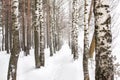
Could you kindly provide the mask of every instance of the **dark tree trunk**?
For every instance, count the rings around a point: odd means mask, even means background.
[[[9,14],[9,10],[8,12],[9,5],[9,1],[5,0],[5,49],[7,52],[8,54],[9,52],[9,47],[8,34],[8,26],[9,28],[8,24],[9,18],[8,20]]]
[[[22,38],[23,36],[22,41],[23,41],[22,46],[22,50],[23,50],[25,55],[26,55],[26,51],[25,38],[25,0],[22,0],[22,5],[21,3],[22,7],[22,30],[23,28],[22,33],[23,31]]]
[[[4,46],[5,48],[4,43],[5,45],[5,41],[4,28],[5,28],[4,23],[4,8],[5,10],[4,6],[4,2],[3,1],[2,10],[2,34],[3,38],[2,39],[2,50],[3,52],[5,50]]]
[[[8,11],[9,14],[8,19],[8,26],[9,24],[8,31],[9,29],[8,33],[9,32],[8,37],[9,41],[8,39],[9,43],[9,49],[11,53],[12,47],[12,20],[11,15],[12,17],[11,12],[12,9],[11,4],[11,0],[8,0],[9,4]]]
[[[40,55],[38,51],[39,51],[39,43],[38,34],[39,34],[35,29],[34,34],[34,39],[35,51],[34,49],[35,57],[35,64],[36,68],[40,68]]]
[[[27,11],[27,42],[26,55],[30,54],[29,49],[30,51],[31,38],[31,29],[30,31],[31,27],[31,24],[30,26],[31,20],[31,16],[30,9],[31,1],[30,0],[26,1],[28,2],[27,6],[28,4]]]

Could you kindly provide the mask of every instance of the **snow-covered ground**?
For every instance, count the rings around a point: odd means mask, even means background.
[[[22,52],[19,58],[17,76],[17,80],[83,80],[83,76],[82,63],[82,57],[81,53],[79,56],[81,57],[76,61],[73,61],[70,48],[69,48],[68,44],[65,43],[60,51],[56,53],[53,57],[49,57],[49,49],[46,49],[45,52],[46,56],[45,67],[41,67],[40,69],[35,69],[34,57],[33,50],[31,50],[31,54],[30,55],[26,57],[22,55]],[[10,56],[4,52],[0,52],[0,80],[7,80],[7,75],[9,59]],[[91,72],[92,74],[91,79],[94,76],[92,71]],[[92,70],[92,67],[91,68]]]
[[[49,57],[49,49],[45,49],[46,60],[45,63],[45,67],[41,67],[40,69],[35,69],[34,56],[34,52],[33,48],[30,52],[31,53],[30,55],[26,57],[25,55],[24,57],[22,51],[20,54],[18,63],[17,80],[83,80],[83,75],[82,58],[82,53],[79,53],[79,59],[75,61],[74,61],[72,57],[74,56],[71,55],[71,51],[67,43],[64,43],[64,44],[61,49],[60,51],[55,54],[54,55],[53,57]],[[7,80],[7,75],[9,59],[10,55],[5,52],[0,52],[0,80]],[[89,66],[90,80],[95,80],[94,77],[94,71],[95,67],[94,66],[94,62],[90,60],[89,61]],[[120,78],[117,78],[117,80],[120,80]],[[117,61],[119,61],[119,58],[118,59]],[[118,56],[116,57],[120,57],[120,56]]]

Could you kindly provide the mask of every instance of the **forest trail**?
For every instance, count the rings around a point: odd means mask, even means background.
[[[73,57],[71,53],[71,49],[69,47],[67,43],[64,43],[64,44],[60,50],[61,51],[56,52],[53,57],[49,57],[49,55],[48,57],[49,51],[45,50],[47,51],[45,51],[46,59],[45,67],[41,67],[41,69],[35,69],[31,71],[29,70],[32,69],[32,65],[31,64],[31,69],[29,65],[28,67],[30,68],[27,68],[30,72],[28,72],[26,71],[23,76],[23,73],[19,80],[41,80],[39,79],[46,80],[82,80],[83,78],[83,72],[79,72],[82,71],[82,66],[79,65],[82,65],[82,58],[78,59],[79,60],[74,61],[72,57]],[[34,62],[31,63],[34,65]],[[35,60],[30,60],[33,61]],[[23,70],[25,71],[24,68]],[[28,65],[30,64],[26,64]]]
[[[55,63],[60,64],[56,72],[55,73],[54,80],[78,80],[79,78],[78,79],[79,75],[78,76],[79,72],[75,66],[74,64],[73,66],[73,61],[70,48],[69,48],[68,44],[65,43],[59,52],[58,57],[59,58],[54,59],[55,61],[53,62],[57,62]]]
[[[41,67],[40,69],[35,69],[34,60],[34,53],[33,55],[34,50],[31,50],[31,54],[30,55],[26,57],[21,53],[20,58],[19,56],[18,67],[17,80],[83,80],[83,72],[81,72],[82,70],[82,57],[80,56],[81,57],[77,60],[75,61],[74,62],[73,57],[71,53],[71,50],[68,45],[69,44],[65,43],[64,44],[62,47],[60,51],[56,52],[53,57],[49,57],[49,49],[47,49],[45,50],[46,60],[45,67]],[[9,59],[9,55],[7,54],[2,53],[1,55],[0,53],[0,60],[3,60],[4,64],[4,66],[0,66],[0,69],[2,69],[0,73],[0,80],[8,80],[6,79],[7,73],[7,68]],[[6,73],[4,74],[1,73]],[[5,62],[6,61],[8,62]]]

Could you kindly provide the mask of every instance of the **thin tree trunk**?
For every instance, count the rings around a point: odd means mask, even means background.
[[[71,31],[72,35],[72,52],[74,60],[77,59],[78,59],[78,24],[77,26],[78,20],[78,7],[77,9],[78,5],[78,0],[73,0],[73,10],[74,12],[72,14],[72,33]]]
[[[0,19],[2,22],[1,18],[1,14],[2,16],[1,12],[2,14],[2,0],[0,0]],[[0,22],[0,24],[1,24],[1,23]]]
[[[58,44],[59,39],[59,29],[58,18],[59,20],[58,15],[59,9],[56,9],[56,51],[59,51],[59,47],[58,49],[59,43]]]
[[[29,49],[30,51],[31,38],[31,29],[30,31],[31,27],[31,24],[30,26],[31,21],[31,17],[30,10],[31,1],[30,0],[26,1],[28,2],[27,6],[28,4],[27,11],[27,42],[26,55],[30,54]]]
[[[9,28],[8,21],[9,13],[8,9],[9,5],[8,7],[9,3],[9,1],[5,0],[5,49],[7,52],[8,54],[9,52],[9,47],[8,42],[9,44],[8,37],[8,26]]]
[[[49,29],[50,33],[50,56],[53,56],[54,51],[53,48],[53,20],[52,11],[53,13],[51,6],[50,9],[50,13],[49,11],[50,15],[50,29],[49,27],[50,31]]]
[[[39,19],[40,23],[40,60],[41,66],[44,66],[45,62],[44,48],[45,47],[44,42],[44,36],[45,38],[44,31],[44,27],[43,22],[44,24],[44,20],[43,17],[44,19],[43,14],[43,0],[41,0],[39,1],[40,7],[39,5],[39,10],[40,14],[39,12],[40,17],[40,21]]]
[[[50,31],[50,5],[49,0],[47,2],[47,20],[46,18],[47,22],[47,49],[50,45],[50,34],[49,36],[50,32],[49,29]]]
[[[5,2],[6,1],[2,0],[2,36],[3,34],[2,43],[2,51],[6,50],[5,49],[5,34],[4,36],[5,30]]]
[[[39,50],[40,52],[39,48],[40,50],[39,45],[39,0],[38,0],[34,2],[35,6],[34,7],[35,14],[34,14],[33,18],[35,18],[35,22],[33,23],[34,25],[33,24],[34,30],[34,39],[35,51],[34,49],[35,53],[34,51],[35,55],[35,64],[36,68],[40,68],[41,64],[40,63],[40,57]]]
[[[52,49],[54,54],[55,52],[55,33],[54,35],[55,29],[55,0],[52,0],[52,7],[51,11],[52,15],[51,13],[52,22],[51,25],[52,23],[51,29],[52,27]]]
[[[25,55],[26,55],[26,51],[25,40],[25,0],[22,0],[22,27],[23,31],[22,29],[23,33],[22,38],[23,36],[22,40],[23,40],[22,46],[22,50],[23,50]]]
[[[18,59],[20,51],[19,38],[19,32],[18,19],[18,0],[12,0],[12,24],[13,38],[13,47],[11,53],[9,65],[8,72],[7,80],[16,80],[17,66]]]
[[[12,45],[13,42],[12,41],[12,16],[11,12],[12,14],[11,10],[12,10],[11,4],[11,0],[9,0],[9,27],[10,25],[9,30],[9,48],[11,53],[13,43]]]
[[[89,80],[89,76],[88,65],[88,60],[89,46],[89,32],[88,19],[88,1],[86,0],[84,2],[84,48],[83,61],[83,68],[84,76],[84,80]]]
[[[4,28],[3,27],[2,22],[2,0],[0,0],[0,27]],[[0,48],[0,52],[2,48],[2,47],[1,45]],[[3,32],[2,33],[3,35]]]

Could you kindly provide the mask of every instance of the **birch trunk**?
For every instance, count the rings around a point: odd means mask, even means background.
[[[89,33],[88,20],[88,0],[85,0],[84,5],[84,48],[83,61],[83,66],[84,76],[84,80],[89,80],[89,76],[88,65],[88,60],[89,46]]]
[[[71,31],[72,35],[72,52],[74,60],[77,59],[78,59],[78,2],[77,4],[78,0],[73,0],[73,7],[72,20],[72,33]]]
[[[96,62],[95,77],[96,80],[114,80],[113,66],[113,62],[111,52],[111,51],[112,35],[110,26],[111,24],[111,18],[110,11],[109,0],[94,0],[94,7],[95,23],[95,43],[96,47],[95,45],[96,53]]]
[[[40,57],[39,48],[40,50],[39,45],[39,6],[40,8],[39,4],[39,0],[35,0],[37,1],[34,1],[35,7],[34,6],[35,15],[34,13],[33,18],[35,18],[35,20],[33,24],[35,25],[33,25],[34,27],[34,39],[35,51],[34,49],[35,53],[34,51],[35,55],[35,64],[36,68],[40,68]]]
[[[19,32],[18,19],[18,0],[12,0],[12,24],[13,38],[13,47],[11,53],[9,65],[8,72],[7,80],[16,80],[17,68],[17,64],[20,51],[19,38]]]
[[[43,14],[43,0],[39,0],[39,13],[40,17],[38,18],[40,18],[39,23],[40,21],[40,62],[41,66],[44,66],[45,62],[44,48],[45,47],[44,42],[44,38],[45,40],[44,36],[45,38],[44,33],[44,27],[43,22],[44,24],[44,20],[43,17],[44,19]]]

